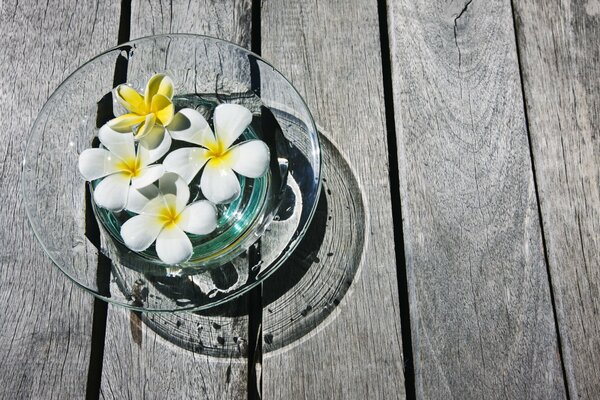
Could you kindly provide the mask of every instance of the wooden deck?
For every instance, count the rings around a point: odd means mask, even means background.
[[[199,0],[46,1],[0,0],[0,102],[0,223],[0,398],[5,399],[443,399],[600,399],[600,0],[463,0],[446,2],[418,0]],[[47,258],[28,225],[22,203],[20,174],[27,135],[39,110],[59,83],[94,54],[130,39],[167,32],[199,33],[229,40],[261,54],[290,79],[307,102],[323,134],[326,156],[322,244],[307,256],[293,286],[283,289],[277,273],[257,290],[222,313],[149,316],[102,303],[73,285]],[[346,285],[340,298],[314,293],[327,278]],[[215,344],[216,351],[188,343],[193,331]],[[357,201],[343,194],[351,183],[363,194]],[[352,241],[343,236],[354,229]]]

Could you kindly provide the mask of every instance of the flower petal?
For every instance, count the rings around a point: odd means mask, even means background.
[[[100,142],[111,152],[123,160],[127,160],[135,157],[135,150],[133,134],[131,133],[121,133],[112,129],[107,125],[103,125],[100,129],[98,135]]]
[[[150,104],[151,106],[152,98],[157,94],[162,95],[169,99],[172,99],[174,92],[174,87],[172,79],[168,76],[164,74],[156,74],[151,77],[147,84],[145,91],[144,96],[145,101],[149,108]]]
[[[221,142],[224,148],[227,148],[239,137],[252,121],[252,114],[247,108],[236,104],[222,104],[217,106],[214,112],[214,121],[215,133],[217,140]]]
[[[104,149],[91,148],[93,149],[86,149],[80,154],[78,164],[79,170],[85,180],[90,181],[106,176],[119,171],[118,164],[120,160]]]
[[[139,125],[135,131],[135,139],[139,139],[143,137],[149,133],[154,127],[156,123],[156,118],[155,114],[151,113],[150,113],[145,116],[145,120]]]
[[[156,239],[163,228],[164,223],[163,223],[156,217],[144,215],[139,215],[131,218],[122,225],[120,233],[123,240],[128,248],[134,251],[142,251],[147,249]]]
[[[202,175],[200,184],[202,192],[207,199],[215,204],[228,203],[238,197],[241,191],[240,185],[237,177],[231,168],[223,166],[218,162],[211,161],[207,163]]]
[[[176,173],[189,184],[208,160],[208,150],[201,148],[180,148],[168,154],[163,163],[167,171]]]
[[[164,262],[168,264],[177,264],[188,260],[192,254],[193,248],[190,240],[184,232],[177,225],[172,227],[165,227],[160,233],[156,241],[156,250],[159,258]]]
[[[157,94],[152,98],[151,105],[151,111],[156,115],[157,121],[161,123],[164,126],[168,125],[174,117],[174,106],[171,100],[163,95]]]
[[[187,108],[179,111],[174,117],[167,127],[173,139],[179,140],[207,147],[207,143],[212,143],[216,140],[208,123],[202,115],[197,110]]]
[[[155,125],[153,129],[144,136],[139,141],[138,153],[144,153],[141,158],[147,165],[158,160],[167,153],[170,148],[172,141],[170,136],[162,126]]]
[[[269,165],[270,155],[268,147],[265,143],[259,140],[252,140],[240,144],[231,148],[229,152],[231,157],[230,162],[231,168],[236,172],[247,177],[256,178],[261,176],[266,172]]]
[[[148,107],[147,107],[143,97],[134,89],[127,85],[121,84],[115,89],[114,94],[117,101],[124,107],[131,112],[135,114],[143,115],[148,112]]]
[[[153,165],[142,168],[139,175],[131,179],[131,186],[134,188],[142,188],[151,184],[156,181],[164,174],[165,170],[162,165],[158,164],[159,165]]]
[[[180,215],[178,226],[185,231],[194,234],[207,234],[213,232],[217,225],[217,210],[215,206],[208,201],[203,200],[201,201],[195,202],[187,206]]]
[[[190,192],[189,188],[187,184],[180,176],[175,173],[167,172],[160,178],[159,183],[159,188],[160,192],[164,195],[171,194],[176,197],[176,210],[179,214],[185,207],[188,201],[190,196]]]
[[[161,214],[167,205],[166,201],[163,195],[159,194],[154,198],[149,201],[143,208],[140,213],[141,214],[151,216],[157,216]]]
[[[159,189],[154,185],[149,185],[142,188],[130,188],[128,197],[128,201],[126,207],[127,210],[135,213],[140,214],[144,208],[152,199],[156,198],[159,194]]]
[[[124,173],[116,173],[105,178],[94,188],[94,201],[100,206],[109,210],[115,211],[119,211],[126,207],[127,202],[130,182],[129,175]]]
[[[125,114],[117,117],[109,121],[108,121],[107,125],[111,128],[119,132],[131,132],[133,129],[133,127],[143,122],[146,117],[130,113],[129,114]]]

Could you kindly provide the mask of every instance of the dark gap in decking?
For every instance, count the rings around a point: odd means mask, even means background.
[[[261,372],[262,368],[262,303],[263,284],[259,284],[249,292],[248,299],[248,355],[247,378],[247,396],[248,400],[260,400],[262,392],[262,376]],[[251,246],[248,252],[248,257],[249,279],[256,279],[256,274],[252,271],[254,266],[258,265],[261,260],[260,239],[255,245]]]
[[[413,352],[412,347],[412,338],[407,270],[404,248],[404,236],[403,232],[398,159],[396,136],[392,79],[391,60],[387,14],[387,7],[386,0],[377,0],[382,63],[383,86],[388,149],[389,176],[393,225],[398,288],[404,364],[404,377],[406,396],[408,400],[416,399]]]
[[[99,399],[99,394],[103,359],[107,311],[107,302],[94,297],[91,339],[90,354],[86,388],[86,399]],[[106,297],[110,297],[110,275],[111,261],[100,252],[101,245],[99,228],[92,209],[92,196],[89,185],[86,185],[85,200],[86,213],[85,230],[85,234],[88,239],[98,250],[97,269],[96,280],[98,293]]]
[[[248,293],[248,349],[247,382],[247,400],[260,400],[262,397],[262,359],[263,355],[262,330],[262,304],[263,284],[260,283]],[[257,55],[261,54],[261,0],[253,0],[251,8],[251,51]],[[252,268],[261,261],[261,246],[260,239],[255,245],[251,246],[248,252],[248,257],[249,279],[255,279],[255,274]],[[251,88],[256,94],[260,95],[260,73],[257,62],[250,57],[251,79]]]
[[[108,303],[95,297],[94,301],[90,353],[86,390],[86,400],[98,400],[100,395],[106,331]],[[110,282],[111,260],[101,253],[100,231],[92,209],[90,186],[86,186],[86,236],[98,248],[97,286],[99,294],[105,297],[110,297]],[[129,41],[130,35],[131,7],[131,0],[121,0],[121,5],[117,44],[121,44]],[[98,103],[97,123],[98,127],[114,116],[112,112],[112,98],[110,94]],[[116,62],[113,80],[113,86],[126,82],[128,61],[125,57],[119,55]]]
[[[511,8],[515,40],[515,44],[522,95],[522,103],[526,127],[528,141],[530,160],[532,170],[538,215],[540,227],[544,257],[548,279],[550,296],[554,320],[556,334],[557,334],[558,347],[564,384],[567,400],[570,400],[570,393],[565,364],[564,365],[563,345],[556,308],[556,303],[554,293],[554,289],[549,261],[540,200],[534,156],[533,147],[530,130],[530,126],[527,108],[527,101],[525,91],[523,72],[519,42],[517,17],[513,1],[511,0]]]

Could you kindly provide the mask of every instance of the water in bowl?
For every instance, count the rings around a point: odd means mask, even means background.
[[[207,267],[226,263],[246,250],[262,233],[277,211],[285,186],[287,171],[286,148],[285,139],[277,122],[272,113],[261,102],[259,96],[249,93],[242,96],[202,95],[195,94],[175,96],[173,100],[177,110],[184,108],[193,108],[200,112],[213,127],[212,118],[215,107],[221,103],[235,103],[243,105],[253,112],[253,121],[243,133],[237,142],[255,139],[263,140],[269,146],[271,159],[268,171],[263,177],[253,179],[238,175],[241,188],[241,195],[231,203],[218,205],[218,219],[217,228],[209,235],[196,235],[188,234],[193,246],[193,256],[180,267]],[[127,211],[113,212],[94,205],[94,212],[104,228],[123,251],[127,251],[124,246],[120,231],[122,225],[135,214]],[[164,263],[158,258],[154,245],[146,250],[137,254],[143,261],[166,267],[171,266]],[[200,172],[190,184],[190,202],[204,199],[200,186]],[[188,143],[174,140],[170,151],[180,148],[194,146]],[[91,183],[92,190],[99,181]]]

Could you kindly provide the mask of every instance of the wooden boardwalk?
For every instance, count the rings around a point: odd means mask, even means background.
[[[46,1],[0,0],[0,166],[0,399],[449,399],[600,399],[600,0],[461,0],[448,2],[419,0],[198,0]],[[294,287],[283,288],[276,273],[249,299],[232,303],[226,313],[151,316],[104,304],[73,285],[46,257],[26,221],[22,200],[20,174],[27,135],[39,110],[59,83],[93,55],[124,41],[156,33],[199,33],[229,40],[262,55],[288,77],[306,100],[322,132],[328,156],[325,169],[324,243],[306,258]],[[341,276],[344,294],[323,305],[314,293],[320,280]],[[219,356],[172,337],[189,338],[191,326],[224,349]],[[346,184],[361,190],[361,199],[348,199]],[[352,243],[343,234],[357,231]]]

